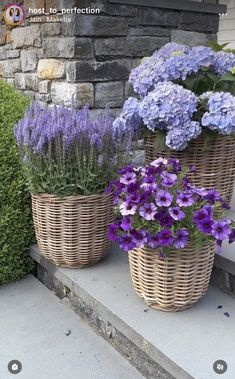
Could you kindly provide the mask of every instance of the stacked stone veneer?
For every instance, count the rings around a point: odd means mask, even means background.
[[[73,97],[77,100],[79,107],[86,103],[95,109],[105,108],[106,104],[114,108],[120,108],[125,98],[131,94],[131,88],[128,82],[129,73],[133,67],[137,65],[142,57],[151,55],[154,51],[170,41],[180,42],[192,45],[206,44],[208,40],[215,39],[218,28],[219,16],[215,14],[209,14],[197,12],[179,11],[147,7],[112,4],[104,0],[90,2],[89,6],[100,9],[100,15],[87,15],[65,16],[71,18],[71,22],[61,22],[53,23],[47,22],[45,16],[40,16],[39,22],[30,22],[29,16],[24,26],[9,30],[4,26],[0,26],[0,76],[20,90],[33,97],[43,102],[70,105]],[[42,7],[45,3],[41,0],[30,2],[31,7]]]

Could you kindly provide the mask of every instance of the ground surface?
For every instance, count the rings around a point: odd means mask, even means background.
[[[21,281],[0,288],[0,379],[7,379],[15,378],[24,379],[142,379],[142,375],[134,368],[105,341],[97,335],[70,309],[65,305],[33,276],[29,276]],[[14,359],[20,360],[23,367],[21,372],[16,375],[10,374],[7,367],[9,362]]]
[[[235,371],[234,349],[235,343],[235,303],[234,299],[215,288],[211,287],[203,298],[190,309],[175,313],[168,313],[150,309],[134,292],[130,277],[127,254],[115,247],[105,260],[92,267],[80,270],[73,270],[58,268],[45,262],[37,249],[32,250],[31,254],[39,263],[41,259],[41,266],[45,265],[50,272],[62,282],[80,296],[103,316],[107,318],[114,327],[120,331],[166,370],[178,379],[184,378],[209,379],[215,379],[219,376],[213,370],[214,362],[221,359],[227,362],[228,367],[227,372],[222,375],[223,379],[235,379]]]

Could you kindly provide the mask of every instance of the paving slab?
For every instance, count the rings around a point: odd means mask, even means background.
[[[143,379],[143,376],[110,345],[93,331],[70,309],[64,304],[33,276],[28,276],[21,281],[5,286],[0,287],[0,379],[10,379],[14,377],[21,379],[118,379],[122,378],[129,379]],[[7,368],[9,361],[16,359],[22,363],[22,371],[16,375],[9,373]]]
[[[31,255],[38,263],[49,271],[61,282],[94,308],[114,326],[175,378],[180,379],[215,379],[219,377],[213,370],[214,362],[221,359],[227,362],[228,368],[223,375],[223,379],[235,379],[235,362],[234,358],[235,340],[235,302],[231,297],[214,288],[210,288],[205,296],[195,305],[190,309],[175,313],[168,313],[148,308],[144,302],[135,294],[130,278],[127,254],[114,246],[108,257],[98,264],[92,267],[80,270],[59,268],[49,262],[41,254],[36,245],[31,249]]]

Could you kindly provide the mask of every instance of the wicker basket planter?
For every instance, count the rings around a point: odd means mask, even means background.
[[[108,226],[113,220],[112,194],[107,194],[84,196],[72,196],[61,199],[52,195],[44,194],[39,195],[32,195],[33,220],[38,244],[41,251],[46,257],[57,265],[73,268],[80,268],[92,265],[106,256],[111,244],[107,237]]]
[[[231,202],[233,191],[235,176],[235,139],[230,136],[218,135],[216,139],[209,141],[206,150],[205,147],[205,142],[203,136],[199,137],[196,141],[192,141],[187,149],[183,151],[172,151],[168,149],[157,152],[155,148],[156,136],[158,134],[150,133],[145,140],[145,154],[146,164],[148,164],[158,157],[174,158],[178,158],[182,164],[188,166],[195,165],[197,168],[197,172],[191,176],[196,186],[200,187],[211,188],[216,188],[228,202]]]
[[[173,251],[169,257],[162,259],[159,255],[159,251],[145,248],[135,249],[129,252],[129,261],[132,280],[136,293],[151,307],[159,310],[168,311],[179,311],[190,307],[200,299],[207,291],[213,265],[215,250],[215,243],[206,244],[199,252],[192,244],[185,249]]]

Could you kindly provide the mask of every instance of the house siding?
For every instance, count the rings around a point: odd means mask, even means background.
[[[228,48],[235,48],[235,0],[223,0],[220,2],[226,5],[227,5],[227,14],[226,16],[222,15],[220,17],[219,29],[218,36],[218,42],[221,43],[229,42]]]

